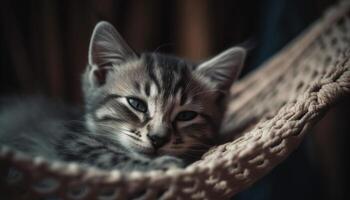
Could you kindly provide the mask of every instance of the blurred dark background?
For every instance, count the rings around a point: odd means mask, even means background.
[[[106,20],[112,23],[136,51],[155,51],[174,54],[196,61],[213,55],[231,46],[250,41],[251,50],[242,76],[259,67],[259,65],[278,51],[314,21],[321,16],[325,9],[336,2],[335,0],[241,0],[222,1],[208,0],[149,1],[75,0],[77,1],[60,0],[12,1],[6,0],[0,3],[0,96],[38,94],[60,99],[76,105],[82,105],[82,97],[80,89],[80,76],[86,65],[89,40],[94,25],[101,20]],[[346,154],[349,149],[346,145],[345,135],[349,132],[350,98],[346,97],[313,129],[296,152],[267,176],[250,188],[233,198],[238,200],[317,199],[345,199],[348,191],[345,182],[345,169]]]

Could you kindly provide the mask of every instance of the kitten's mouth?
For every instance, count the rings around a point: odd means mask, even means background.
[[[142,152],[144,155],[152,159],[160,156],[163,155],[160,150],[153,148],[151,148],[147,151]]]
[[[145,146],[139,144],[133,143],[133,145],[138,153],[142,155],[152,159],[160,156],[167,155],[172,155],[172,154],[168,152],[161,148],[157,148]]]
[[[145,151],[141,152],[143,155],[148,157],[152,159],[160,156],[167,155],[169,154],[167,154],[162,151],[158,149],[150,148],[153,150]]]
[[[133,143],[133,146],[134,144],[136,151],[137,149],[137,152],[145,156],[153,158],[154,157],[158,156],[158,152],[157,149],[156,149],[152,147],[147,147],[139,144]]]

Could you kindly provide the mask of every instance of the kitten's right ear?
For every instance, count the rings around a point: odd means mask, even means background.
[[[90,66],[97,67],[102,67],[109,64],[119,64],[127,59],[127,58],[136,57],[136,55],[132,49],[128,45],[114,27],[109,23],[104,21],[100,21],[95,27],[90,41],[89,50],[88,61]]]
[[[130,48],[117,31],[110,23],[104,21],[100,21],[95,27],[93,31],[89,46],[88,61],[88,66],[87,71],[89,79],[90,84],[95,85],[101,85],[105,82],[107,77],[107,73],[112,69],[114,65],[117,65],[131,58],[136,57],[136,55],[132,49]]]

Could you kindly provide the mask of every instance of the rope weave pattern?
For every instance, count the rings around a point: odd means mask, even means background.
[[[116,170],[110,171],[104,171],[93,168],[83,168],[73,163],[50,162],[40,157],[33,158],[5,147],[0,149],[0,166],[11,169],[4,183],[11,187],[6,190],[18,199],[23,199],[55,196],[65,199],[226,199],[249,186],[286,158],[299,144],[305,134],[325,113],[339,98],[350,91],[350,3],[345,1],[332,8],[318,21],[257,71],[253,73],[235,85],[232,90],[232,100],[229,104],[228,110],[224,124],[224,131],[238,132],[232,141],[213,148],[198,161],[184,169],[176,169],[165,172],[153,171],[145,173],[135,172],[124,174]]]

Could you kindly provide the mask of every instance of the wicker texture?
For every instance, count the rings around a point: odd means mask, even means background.
[[[324,17],[319,20],[311,27],[258,70],[236,84],[232,89],[232,100],[229,105],[224,127],[224,132],[237,132],[236,137],[230,142],[213,148],[198,161],[184,169],[178,170],[170,170],[166,172],[156,171],[145,173],[133,172],[129,174],[123,174],[118,171],[103,171],[93,168],[83,168],[77,165],[58,162],[49,162],[41,158],[33,158],[3,147],[0,152],[0,164],[5,167],[11,167],[11,172],[6,181],[10,186],[8,192],[12,191],[16,199],[45,196],[54,196],[66,199],[197,199],[226,199],[252,184],[283,160],[298,146],[306,132],[324,115],[331,105],[343,95],[350,92],[350,3],[344,1],[337,6],[329,10]],[[18,185],[29,189],[19,193]]]

